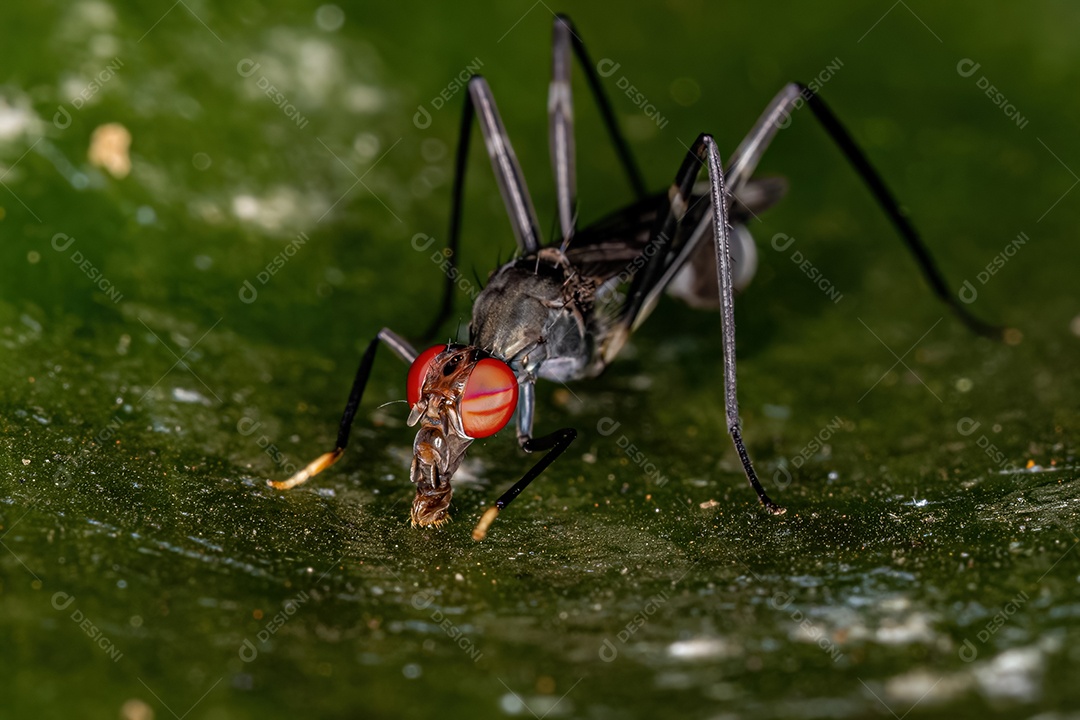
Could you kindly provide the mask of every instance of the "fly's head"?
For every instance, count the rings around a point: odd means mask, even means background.
[[[513,414],[518,396],[518,384],[514,373],[506,363],[475,347],[455,344],[431,347],[419,355],[410,367],[407,383],[407,397],[411,410],[407,425],[420,425],[415,441],[411,475],[417,493],[412,506],[411,517],[413,525],[439,525],[448,520],[448,510],[452,494],[451,479],[463,460],[467,448],[474,439],[490,436],[505,426]]]

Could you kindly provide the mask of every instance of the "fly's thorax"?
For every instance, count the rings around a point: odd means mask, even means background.
[[[515,262],[504,266],[493,273],[484,289],[474,302],[470,332],[470,340],[474,345],[491,348],[499,355],[519,361],[541,342],[546,327],[555,311],[559,298],[559,283],[552,278],[535,274]]]
[[[503,266],[494,273],[474,304],[470,333],[471,344],[493,349],[494,353],[505,358],[523,374],[560,381],[581,378],[593,355],[593,318],[591,290],[561,264],[535,257],[526,257]]]

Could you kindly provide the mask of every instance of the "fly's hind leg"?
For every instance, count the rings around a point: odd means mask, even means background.
[[[986,322],[970,313],[949,287],[925,243],[885,182],[851,134],[817,93],[800,83],[789,83],[776,95],[734,153],[726,173],[728,192],[740,198],[756,167],[778,131],[790,122],[792,112],[804,102],[876,200],[880,208],[900,236],[934,294],[974,333],[1000,340],[1006,336],[1006,329]]]
[[[710,201],[713,211],[718,279],[720,291],[724,377],[724,391],[727,426],[749,482],[757,494],[762,505],[772,514],[782,514],[787,511],[769,498],[757,477],[742,437],[738,410],[735,347],[734,292],[730,231],[728,219],[728,200],[723,169],[715,142],[711,136],[702,134],[689,152],[705,162],[710,180]]]
[[[567,15],[558,13],[553,22],[552,55],[552,77],[549,87],[548,101],[549,123],[549,145],[554,178],[559,219],[563,240],[568,241],[573,235],[576,210],[576,186],[574,116],[570,76],[572,57],[577,57],[620,163],[637,200],[645,198],[647,194],[642,176],[628,144],[619,126],[594,64],[590,58],[580,34]]]
[[[659,214],[649,245],[656,247],[656,251],[645,266],[635,274],[618,326],[611,334],[617,338],[625,337],[643,321],[659,296],[671,282],[695,246],[705,235],[705,228],[698,227],[689,239],[676,246],[671,241],[689,209],[695,183],[703,167],[707,169],[710,184],[707,198],[713,212],[706,214],[711,220],[715,245],[721,315],[724,368],[724,392],[727,426],[749,482],[764,507],[772,514],[782,514],[786,510],[770,499],[759,481],[743,441],[738,412],[735,353],[734,290],[729,198],[725,185],[725,176],[714,140],[710,135],[701,134],[688,152],[668,193],[667,211]],[[613,354],[619,349],[616,343],[606,350]]]

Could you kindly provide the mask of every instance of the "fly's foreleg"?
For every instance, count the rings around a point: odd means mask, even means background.
[[[521,385],[519,394],[517,423],[519,445],[527,452],[547,452],[525,475],[498,498],[493,506],[487,509],[474,529],[472,534],[473,540],[480,541],[485,539],[490,526],[497,517],[500,511],[506,507],[535,479],[566,450],[576,437],[577,431],[572,428],[564,428],[538,438],[531,437],[532,428],[535,390],[532,381],[527,381]]]
[[[270,486],[280,490],[287,490],[302,484],[334,464],[342,455],[347,446],[352,426],[375,359],[376,351],[380,342],[387,344],[394,353],[408,364],[415,360],[417,353],[408,342],[387,328],[383,328],[370,343],[361,359],[346,405],[339,424],[339,432],[335,449],[321,455],[289,478],[283,481],[267,481]]]
[[[526,255],[537,252],[541,245],[541,237],[534,207],[519,163],[498,111],[493,95],[485,79],[476,74],[468,82],[461,122],[455,164],[447,258],[451,268],[456,267],[462,220],[466,174],[472,126],[475,120],[480,128],[499,190],[521,253]],[[429,340],[453,311],[454,273],[446,272],[439,313],[422,337]]]

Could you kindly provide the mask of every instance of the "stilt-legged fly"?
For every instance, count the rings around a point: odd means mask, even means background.
[[[648,193],[584,45],[568,17],[557,16],[553,26],[553,74],[548,95],[550,155],[555,175],[559,239],[542,244],[537,217],[521,170],[486,80],[475,75],[468,83],[457,151],[449,236],[451,262],[459,246],[466,165],[473,121],[479,125],[516,240],[519,256],[495,270],[474,303],[468,343],[441,343],[419,353],[406,341],[385,327],[370,343],[361,360],[341,421],[336,446],[285,481],[269,483],[280,490],[300,485],[341,458],[380,343],[411,365],[407,378],[408,426],[419,425],[410,472],[416,493],[411,512],[413,525],[438,525],[448,519],[452,479],[472,441],[499,432],[515,415],[518,441],[523,451],[547,453],[485,512],[472,535],[482,540],[496,515],[573,443],[577,431],[568,427],[534,438],[534,383],[539,377],[559,382],[595,377],[615,358],[632,332],[645,320],[665,291],[696,306],[720,309],[726,423],[747,478],[765,509],[776,515],[786,511],[770,499],[758,479],[743,441],[737,405],[733,297],[750,282],[756,265],[756,248],[745,224],[784,196],[786,185],[782,179],[752,177],[771,140],[796,106],[806,104],[862,180],[903,240],[935,294],[974,332],[1000,338],[1001,330],[974,317],[955,299],[911,223],[851,135],[815,92],[798,82],[787,85],[774,97],[724,169],[711,134],[702,134],[692,143],[667,193]],[[572,52],[579,61],[636,198],[631,205],[584,229],[576,228],[576,174],[570,75]],[[454,283],[448,272],[439,314],[426,335],[431,338],[451,313]],[[709,182],[696,183],[703,168]]]

